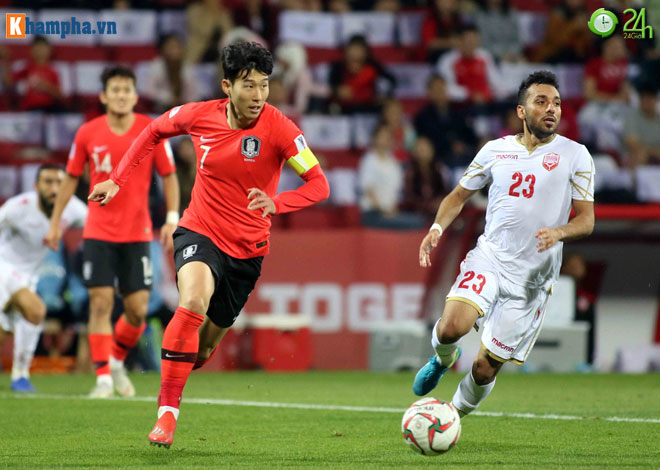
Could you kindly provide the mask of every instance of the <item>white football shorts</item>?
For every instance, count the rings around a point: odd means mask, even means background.
[[[476,247],[467,254],[460,266],[460,272],[447,297],[447,301],[453,300],[467,303],[475,307],[479,312],[479,317],[474,327],[482,332],[481,340],[483,349],[492,357],[501,362],[510,361],[519,365],[524,363],[536,340],[541,328],[550,291],[545,288],[529,288],[512,282],[500,275],[480,248]]]
[[[32,283],[30,279],[19,272],[10,264],[0,261],[0,328],[6,331],[13,331],[13,327],[12,314],[4,310],[8,307],[9,299],[19,290],[23,288],[31,288]]]

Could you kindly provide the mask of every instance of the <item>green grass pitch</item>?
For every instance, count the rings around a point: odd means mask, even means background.
[[[413,373],[315,372],[300,374],[269,374],[258,372],[193,374],[187,385],[173,446],[170,450],[148,446],[147,435],[155,421],[159,376],[155,374],[132,375],[138,394],[135,400],[94,401],[81,398],[93,386],[93,376],[34,376],[33,381],[39,392],[34,398],[18,397],[9,391],[9,376],[0,374],[0,468],[55,468],[78,469],[89,468],[196,469],[200,468],[419,469],[660,469],[660,375],[617,375],[501,374],[494,390],[476,414],[463,419],[460,442],[447,454],[428,458],[411,452],[401,438],[400,421],[404,409],[417,398],[411,392]],[[431,395],[450,400],[462,375],[448,374]],[[275,404],[316,404],[319,408],[284,408]],[[333,406],[364,407],[359,409],[328,409]]]

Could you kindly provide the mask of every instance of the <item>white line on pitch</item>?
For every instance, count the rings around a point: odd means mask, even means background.
[[[321,410],[364,412],[399,413],[405,412],[405,408],[355,406],[273,402],[202,398],[186,398],[183,403],[228,406],[236,406]],[[648,418],[608,417],[591,417],[572,415],[494,412],[484,411],[476,411],[470,414],[476,416],[530,419],[571,420],[598,420],[614,422],[647,423],[660,424],[660,419]],[[0,393],[0,398],[46,399],[67,400],[77,399],[86,400],[95,400],[86,396],[76,395],[38,394],[23,395]],[[116,397],[108,400],[139,402],[149,402],[154,403],[158,401],[156,397]]]

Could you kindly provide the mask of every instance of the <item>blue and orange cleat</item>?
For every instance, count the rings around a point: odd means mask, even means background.
[[[15,392],[22,393],[34,393],[35,389],[28,378],[24,377],[19,377],[21,378],[11,381],[11,390]]]
[[[171,411],[167,411],[158,419],[153,429],[148,437],[150,445],[169,448],[173,442],[173,438],[177,423],[176,419]]]
[[[432,391],[437,385],[439,381],[442,377],[456,362],[460,358],[462,351],[461,347],[458,347],[455,357],[451,364],[445,367],[439,361],[435,355],[429,359],[428,363],[419,370],[413,382],[413,391],[416,395],[421,396],[425,395]]]

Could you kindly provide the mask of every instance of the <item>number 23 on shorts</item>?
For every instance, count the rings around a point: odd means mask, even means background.
[[[475,279],[475,271],[467,271],[463,280],[462,279],[457,288],[468,289],[471,287],[475,293],[480,294],[486,282],[485,276],[481,274],[477,274]],[[471,285],[467,284],[473,281]]]

